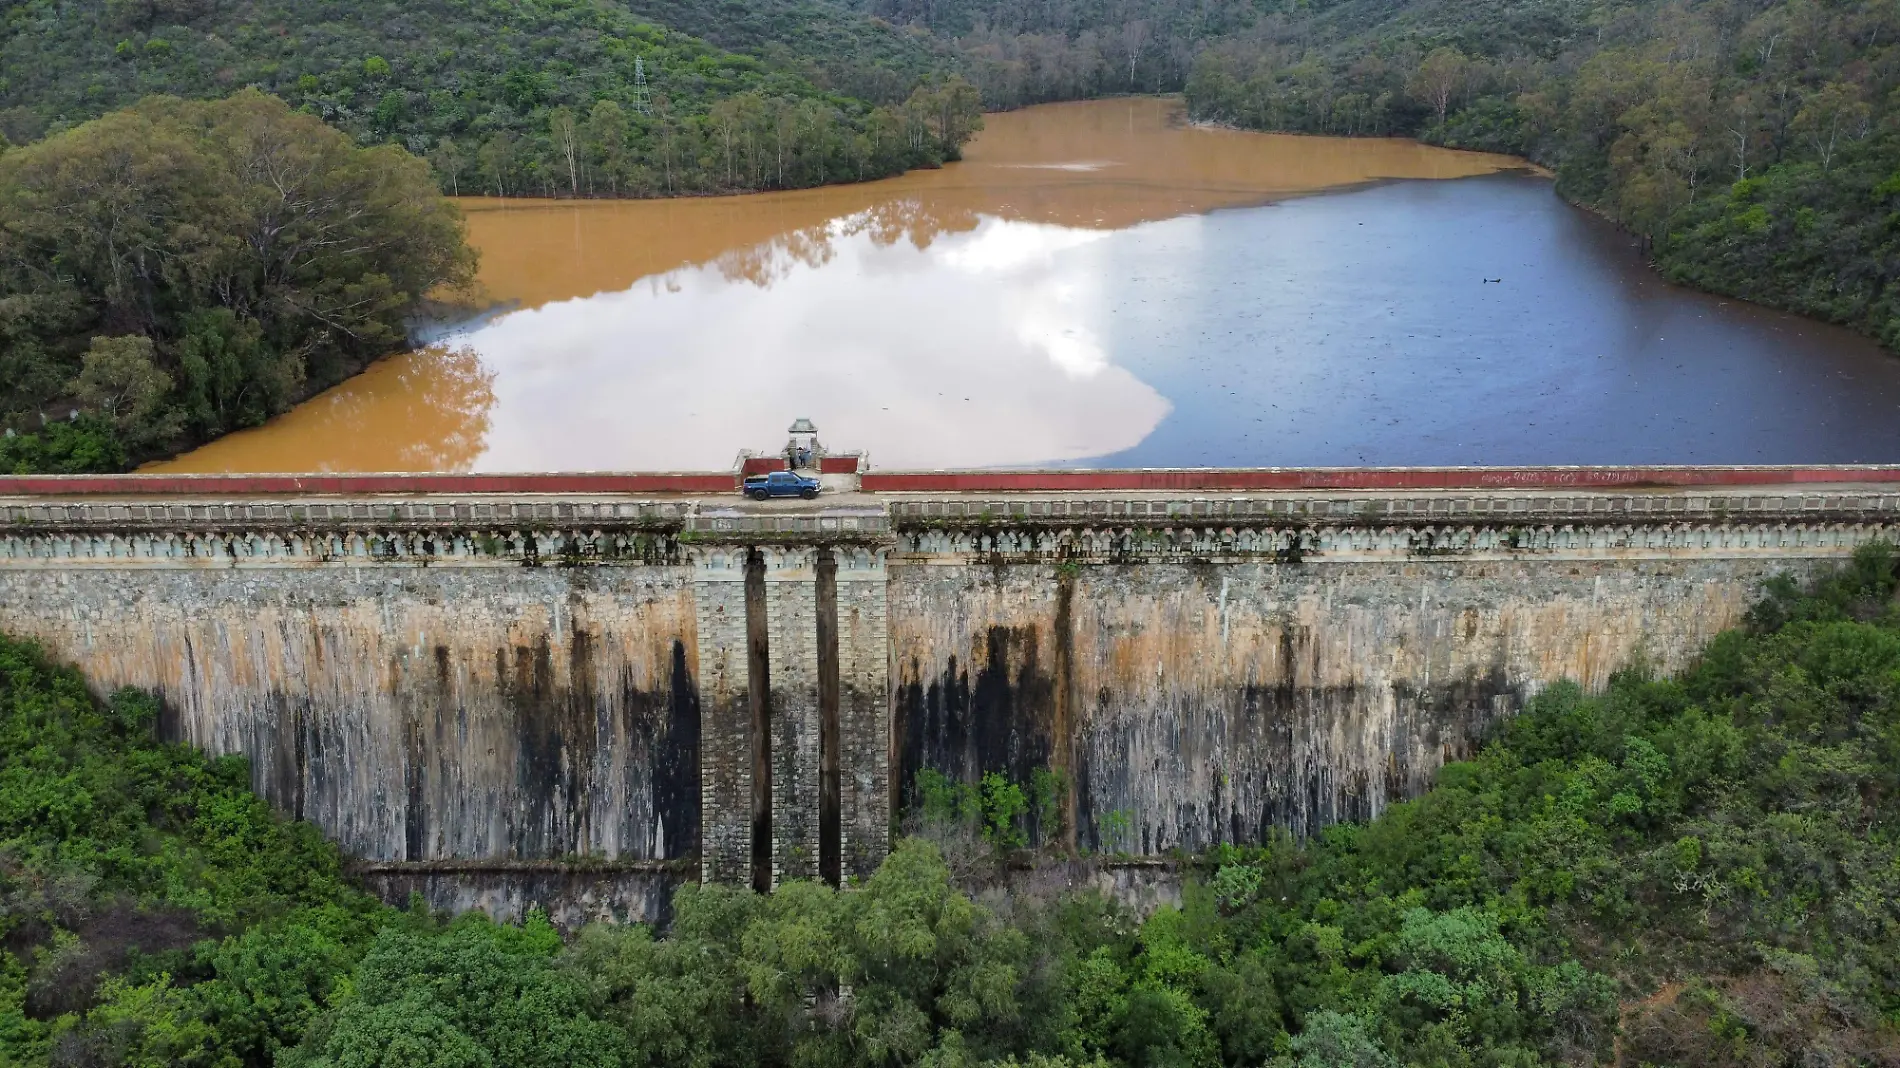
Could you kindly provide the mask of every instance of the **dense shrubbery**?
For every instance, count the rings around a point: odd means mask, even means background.
[[[79,675],[48,666],[32,647],[0,638],[0,948],[0,1063],[125,1064],[220,1063],[211,1049],[231,1063],[266,1064],[287,1038],[294,1042],[353,965],[370,930],[389,921],[380,906],[344,883],[337,853],[312,826],[278,820],[251,791],[245,762],[236,758],[210,760],[195,751],[154,741],[155,702],[146,694],[125,690],[102,704],[89,696]]]
[[[156,98],[0,156],[0,424],[17,436],[0,439],[0,470],[89,471],[122,467],[127,454],[148,455],[256,423],[408,342],[408,320],[430,292],[470,280],[474,263],[457,209],[438,195],[423,163],[394,145],[358,149],[344,135],[264,94],[248,91],[212,103]],[[68,424],[74,408],[88,417]]]
[[[1777,582],[1745,631],[1721,636],[1693,669],[1673,681],[1624,674],[1600,697],[1559,685],[1541,695],[1474,760],[1446,767],[1432,792],[1371,822],[1204,856],[1182,903],[1141,921],[1094,894],[964,892],[931,841],[908,839],[865,886],[842,892],[795,882],[768,898],[721,886],[682,890],[670,930],[592,925],[567,943],[539,917],[515,927],[468,916],[449,923],[376,907],[341,883],[335,854],[307,827],[274,821],[243,788],[244,768],[150,740],[151,701],[132,692],[97,705],[73,673],[49,669],[28,646],[0,643],[0,1060],[25,1063],[352,1066],[970,1065],[1287,1066],[1622,1064],[1776,1066],[1900,1064],[1900,616],[1893,558],[1873,551],[1809,593]],[[932,836],[1014,851],[1039,793],[993,779],[975,790],[926,783]]]
[[[77,474],[113,472],[123,469],[127,458],[118,434],[110,423],[96,417],[84,417],[65,422],[52,422],[39,431],[0,437],[0,474]]]

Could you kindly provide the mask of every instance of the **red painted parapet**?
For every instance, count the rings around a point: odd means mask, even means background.
[[[878,472],[862,475],[864,492],[922,492],[926,493],[1144,491],[1209,492],[1331,489],[1346,490],[1546,489],[1756,486],[1900,482],[1900,466],[1845,465],[1820,467],[1626,467],[1318,469],[1314,468]]]
[[[744,477],[788,469],[783,455],[755,455],[742,458],[739,470]],[[856,474],[860,469],[860,457],[855,454],[821,456],[819,460],[819,474]]]
[[[734,492],[738,485],[733,473],[393,474],[358,474],[50,475],[0,476],[0,496],[158,495],[224,497],[275,495],[465,494],[701,494]]]
[[[1320,468],[865,472],[859,477],[864,492],[975,493],[1018,492],[1226,492],[1292,490],[1507,490],[1749,486],[1763,487],[1811,484],[1900,483],[1900,465],[1842,465],[1838,466],[1450,468]],[[738,487],[735,473],[680,473],[416,474],[358,474],[50,475],[0,476],[0,497],[155,495],[210,497],[305,495],[441,494],[701,495],[730,493]],[[843,455],[822,458],[821,473],[853,473],[861,468],[859,456]],[[783,469],[778,457],[749,457],[740,465],[745,475]]]

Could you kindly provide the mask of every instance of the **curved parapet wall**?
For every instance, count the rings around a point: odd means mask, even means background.
[[[863,473],[863,492],[760,505],[727,496],[733,476],[239,476],[0,479],[0,629],[37,638],[104,688],[135,684],[161,693],[168,732],[213,751],[250,755],[256,787],[284,811],[319,822],[393,895],[419,890],[445,906],[547,904],[563,917],[654,914],[674,884],[695,877],[768,885],[788,877],[853,878],[874,868],[917,772],[1061,774],[1057,816],[1038,834],[1083,849],[1143,856],[1367,816],[1426,787],[1439,767],[1557,678],[1596,687],[1633,662],[1673,671],[1743,613],[1769,575],[1807,573],[1900,530],[1900,467],[1369,471]]]

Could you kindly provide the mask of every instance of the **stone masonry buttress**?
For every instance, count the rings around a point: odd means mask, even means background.
[[[764,555],[771,683],[769,707],[772,773],[772,885],[787,879],[812,879],[819,875],[820,718],[816,594],[816,549],[774,546],[761,550]]]
[[[751,855],[752,717],[748,691],[746,577],[747,553],[743,546],[706,548],[693,554],[693,590],[697,632],[701,721],[701,841],[700,874],[704,882],[747,882]]]
[[[841,805],[843,876],[868,878],[888,850],[891,817],[889,801],[891,694],[889,679],[890,646],[887,619],[889,576],[882,547],[850,547],[837,550],[837,579],[838,651],[840,676],[839,723],[842,744]]]

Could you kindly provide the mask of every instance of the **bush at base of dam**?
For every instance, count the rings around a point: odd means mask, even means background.
[[[1677,679],[1622,674],[1599,696],[1561,685],[1540,695],[1472,760],[1445,766],[1432,791],[1369,822],[1195,857],[1181,901],[1143,919],[1095,894],[983,889],[1017,843],[1005,823],[1022,804],[954,806],[921,825],[865,884],[845,891],[792,882],[770,897],[713,885],[681,890],[669,930],[595,924],[566,939],[538,915],[518,926],[390,909],[348,885],[339,853],[307,825],[276,819],[248,789],[244,765],[154,740],[152,699],[127,690],[102,703],[30,646],[0,639],[0,1062],[75,1065],[517,1066],[652,1065],[1173,1065],[1900,1065],[1900,611],[1892,558],[1876,551],[1810,591],[1775,584],[1743,630],[1723,635]]]

